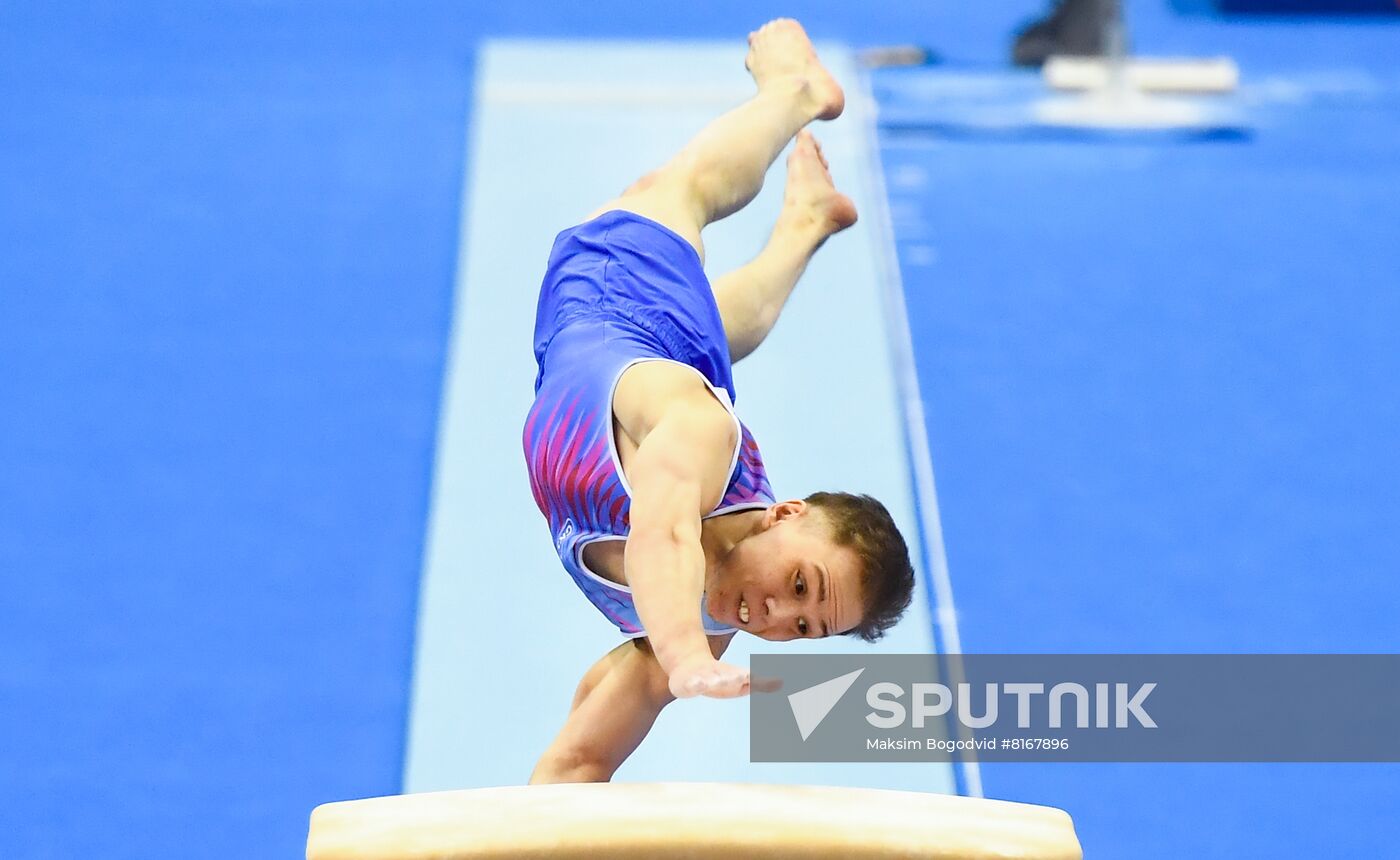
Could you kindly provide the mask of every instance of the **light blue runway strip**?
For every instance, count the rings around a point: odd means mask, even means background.
[[[915,361],[913,340],[898,261],[892,217],[884,177],[875,118],[873,90],[868,74],[861,74],[862,99],[857,114],[865,126],[867,175],[870,187],[869,204],[863,210],[866,222],[878,236],[878,261],[891,361],[902,405],[908,461],[912,474],[924,581],[930,592],[941,673],[952,682],[962,682],[962,647],[939,510],[924,407]],[[952,764],[958,794],[976,797],[984,796],[980,768],[974,751],[959,753]]]
[[[532,399],[531,331],[538,287],[553,236],[667,158],[707,121],[751,94],[740,43],[491,42],[482,49],[473,119],[452,352],[445,388],[422,596],[405,776],[405,791],[522,783],[561,725],[581,673],[620,640],[615,629],[589,605],[560,566],[529,490],[520,443],[521,424]],[[735,369],[739,411],[761,445],[778,496],[798,498],[820,488],[870,492],[888,505],[920,560],[929,557],[915,538],[933,528],[938,547],[936,507],[925,510],[922,530],[910,476],[901,392],[893,366],[884,285],[890,275],[888,218],[867,217],[821,250],[767,343]],[[874,786],[949,792],[955,785],[949,765],[785,765],[748,763],[748,708],[744,702],[702,700],[678,703],[664,711],[651,735],[617,775],[622,780],[722,780]],[[825,44],[821,55],[849,90],[848,116],[816,128],[838,183],[870,215],[883,211],[866,96],[848,50]],[[842,638],[780,646],[740,634],[727,656],[743,665],[751,652],[930,652],[933,648],[928,571],[921,571],[919,592],[907,619],[877,647]],[[744,263],[760,249],[780,208],[784,169],[779,161],[760,197],[742,212],[705,232],[710,277]],[[930,472],[923,505],[933,506]]]

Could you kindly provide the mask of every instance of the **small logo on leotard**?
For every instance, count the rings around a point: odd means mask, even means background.
[[[575,533],[575,526],[571,518],[566,520],[564,524],[559,531],[556,537],[556,549],[562,546],[565,541]]]

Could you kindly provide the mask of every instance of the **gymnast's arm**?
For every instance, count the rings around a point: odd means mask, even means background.
[[[657,661],[646,638],[626,641],[603,657],[587,672],[578,686],[570,713],[563,728],[537,764],[530,780],[531,784],[609,781],[617,769],[636,748],[649,731],[661,710],[674,699],[668,687],[668,677]],[[733,638],[732,634],[708,637],[709,646],[714,658],[718,659]]]
[[[628,370],[618,384],[612,408],[618,424],[639,445],[626,472],[631,485],[630,529],[624,555],[624,571],[638,615],[648,634],[656,660],[668,675],[671,693],[681,697],[699,695],[730,697],[747,694],[750,681],[746,670],[719,662],[710,654],[699,612],[704,590],[705,558],[701,540],[701,515],[717,506],[727,485],[737,431],[732,415],[722,406],[694,370],[671,362],[647,362]]]

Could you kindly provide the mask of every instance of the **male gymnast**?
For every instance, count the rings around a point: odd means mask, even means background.
[[[844,92],[822,65],[801,25],[781,18],[750,34],[746,66],[758,86],[754,97],[710,123],[674,157],[555,240],[542,286],[535,329],[536,397],[522,437],[532,487],[563,565],[589,600],[629,638],[583,675],[565,725],[532,772],[531,783],[607,781],[647,734],[662,708],[678,697],[739,697],[749,692],[749,672],[718,660],[738,629],[774,642],[849,633],[874,642],[901,617],[911,599],[914,578],[905,542],[884,506],[868,496],[830,492],[780,502],[771,490],[755,439],[735,415],[731,364],[750,354],[767,335],[810,258],[828,237],[856,223],[855,204],[835,189],[820,147],[805,125],[840,116]],[[772,162],[793,137],[782,210],[766,247],[752,262],[709,283],[703,269],[702,228],[737,211],[755,197]]]

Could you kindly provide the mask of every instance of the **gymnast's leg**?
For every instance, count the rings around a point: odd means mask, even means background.
[[[813,134],[804,130],[797,136],[797,142],[787,160],[787,176],[782,211],[764,249],[749,263],[711,282],[724,325],[732,362],[737,362],[751,353],[766,338],[812,255],[829,236],[854,224],[858,215],[852,201],[835,189],[826,160]]]
[[[802,26],[792,19],[777,19],[750,34],[746,64],[759,91],[746,102],[716,119],[699,132],[671,161],[598,210],[624,209],[662,223],[689,241],[704,258],[700,229],[739,210],[757,195],[768,167],[798,131],[815,119],[834,119],[844,108],[844,93],[820,62]]]

